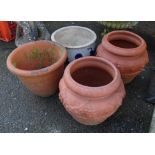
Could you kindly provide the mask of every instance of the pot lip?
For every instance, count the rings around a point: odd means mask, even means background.
[[[109,52],[116,54],[116,55],[127,56],[139,55],[139,54],[143,53],[146,48],[147,45],[146,44],[145,40],[141,37],[135,33],[129,31],[123,30],[116,30],[111,32],[110,32],[103,37],[101,45],[107,49],[109,49]],[[122,48],[114,45],[109,42],[109,37],[115,34],[123,34],[127,36],[127,38],[129,34],[130,35],[140,40],[140,45],[134,48]]]
[[[57,69],[60,65],[64,63],[64,62],[67,58],[67,53],[66,48],[59,44],[51,41],[45,40],[37,40],[39,41],[34,41],[27,43],[24,44],[14,49],[9,55],[7,59],[7,66],[8,68],[11,72],[20,76],[28,76],[26,77],[33,76],[40,76],[48,73]],[[31,70],[24,70],[17,68],[13,65],[11,61],[12,61],[12,58],[16,52],[17,48],[18,50],[20,49],[21,51],[24,47],[25,49],[27,45],[33,45],[40,43],[45,43],[43,42],[58,46],[62,51],[63,49],[63,52],[61,56],[55,63],[51,65],[41,69]]]
[[[88,46],[92,44],[96,41],[97,37],[96,33],[92,30],[86,27],[78,26],[74,25],[76,26],[72,25],[74,26],[66,26],[58,29],[52,33],[51,38],[52,41],[57,42],[62,45],[63,46],[67,48],[77,49],[78,48],[83,48]],[[66,30],[71,28],[80,29],[81,29],[89,31],[92,35],[93,33],[93,39],[86,43],[82,45],[73,46],[71,45],[66,45],[62,43],[59,43],[60,42],[55,39],[55,35],[59,32],[63,31],[61,30]]]
[[[85,56],[87,57],[80,58],[71,62],[66,68],[64,74],[64,79],[69,88],[71,89],[75,92],[83,96],[91,97],[93,98],[97,97],[101,97],[109,95],[109,91],[111,95],[112,91],[113,92],[120,86],[121,80],[120,72],[118,70],[115,66],[115,65],[111,63],[111,62],[106,59],[103,58],[90,56]],[[97,87],[92,87],[83,85],[75,81],[72,77],[70,73],[70,71],[71,67],[77,64],[77,63],[81,63],[87,61],[87,60],[94,61],[99,61],[107,64],[112,68],[115,73],[113,74],[115,74],[112,81],[106,85]]]

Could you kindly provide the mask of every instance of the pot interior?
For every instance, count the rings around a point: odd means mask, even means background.
[[[116,40],[110,40],[109,42],[115,46],[122,48],[134,48],[138,47],[138,45],[130,41],[118,39]]]
[[[67,27],[63,28],[56,32],[54,36],[55,40],[56,41],[66,47],[75,48],[77,46],[84,46],[90,43],[94,40],[95,42],[96,38],[96,35],[92,32],[91,31],[91,30],[86,29],[82,27],[74,26],[70,26],[72,27]]]
[[[71,75],[74,80],[78,83],[85,86],[94,87],[98,87],[106,85],[112,81],[113,79],[113,77],[105,70],[103,68],[91,66],[86,66],[88,67],[83,67],[75,70]]]
[[[35,45],[34,43],[34,46],[30,46],[24,47],[24,46],[20,48],[20,47],[16,49],[16,53],[13,55],[12,59],[12,63],[16,68],[24,70],[36,70],[44,68],[49,66],[53,64],[59,60],[61,56],[61,50],[57,47],[53,45],[49,44],[45,44]]]
[[[107,40],[113,45],[117,47],[130,49],[131,48],[136,48],[140,46],[142,42],[142,39],[140,37],[133,33],[126,31],[118,31],[116,32],[112,32],[108,34],[110,35],[107,35]]]

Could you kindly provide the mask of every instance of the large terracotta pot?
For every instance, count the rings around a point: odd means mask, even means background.
[[[141,37],[134,33],[127,31],[123,31],[119,30],[117,31],[113,31],[109,33],[103,37],[102,42],[97,48],[97,56],[105,58],[109,60],[116,65],[120,72],[124,83],[128,83],[132,81],[141,71],[144,67],[147,62],[148,64],[148,56],[147,52],[146,45],[145,41]]]
[[[112,63],[107,60],[100,58],[88,56],[88,57],[78,59],[69,64],[65,70],[63,77],[60,82],[59,85],[60,92],[59,96],[66,110],[71,114],[74,119],[83,124],[88,125],[96,125],[104,121],[116,111],[122,103],[122,101],[125,95],[125,91],[123,83],[120,74],[118,70]]]
[[[17,48],[8,56],[7,61],[7,66],[10,71],[14,74],[17,75],[24,85],[35,94],[44,97],[49,96],[55,93],[58,87],[59,81],[61,78],[63,74],[64,68],[64,63],[67,58],[67,53],[65,48],[60,45],[57,44],[50,41],[36,41],[28,43],[27,43]]]

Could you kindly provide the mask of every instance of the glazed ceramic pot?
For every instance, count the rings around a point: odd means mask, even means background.
[[[127,31],[117,30],[119,31],[113,31],[109,33],[103,37],[102,42],[97,48],[97,56],[100,57],[104,58],[114,63],[119,70],[123,79],[124,83],[128,83],[132,81],[142,70],[144,68],[145,64],[147,64],[149,60],[148,61],[148,56],[146,43],[143,38],[142,38],[138,35],[134,33]]]
[[[67,53],[65,48],[58,44],[50,41],[41,40],[43,41],[36,41],[24,44],[15,49],[8,57],[7,60],[7,65],[8,69],[20,79],[25,86],[35,94],[44,97],[49,96],[55,93],[58,87],[59,81],[61,78],[63,74],[64,68],[64,62],[66,61],[67,57]]]
[[[95,40],[96,42],[97,37],[94,31],[85,27],[77,26],[68,26],[59,29],[54,32],[53,33],[51,36],[51,40],[57,42],[67,48],[68,56],[68,61],[70,62],[78,58],[86,56],[95,55],[95,51],[96,47]]]
[[[71,115],[74,119],[83,124],[88,125],[96,125],[101,123],[113,114],[119,107],[122,103],[122,101],[125,95],[125,91],[123,83],[119,72],[117,68],[112,63],[105,59],[101,58],[88,56],[74,61],[69,64],[66,68],[63,76],[59,84],[60,94],[59,92],[59,97],[65,108]]]

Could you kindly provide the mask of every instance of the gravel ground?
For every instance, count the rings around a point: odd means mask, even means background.
[[[146,95],[147,90],[149,83],[150,78],[153,73],[148,69],[151,66],[155,66],[154,57],[155,59],[155,51],[154,53],[155,46],[154,44],[155,40],[150,34],[148,35],[142,30],[140,28],[136,28],[134,31],[141,35],[146,41],[148,45],[150,61],[149,65],[145,69],[132,83],[126,86],[127,97],[124,100],[123,104],[115,114],[103,123],[97,126],[88,126],[82,125],[75,121],[65,110],[58,98],[58,93],[52,96],[47,98],[42,98],[34,95],[24,87],[18,79],[7,70],[6,65],[6,61],[7,57],[10,53],[15,47],[14,41],[7,43],[0,41],[0,132],[21,132],[19,133],[28,132],[64,132],[103,132],[149,132],[149,129],[153,111],[154,106],[147,103],[143,100]],[[46,25],[50,33],[60,27],[70,25],[77,25],[86,26],[90,28],[96,32],[98,36],[97,44],[102,40],[100,34],[103,29],[102,25],[101,25],[96,22],[45,22]],[[147,25],[144,21],[137,26],[145,29],[149,27]]]

